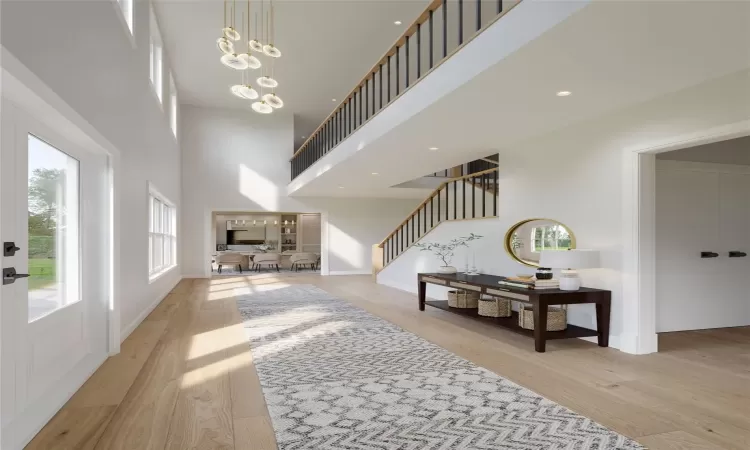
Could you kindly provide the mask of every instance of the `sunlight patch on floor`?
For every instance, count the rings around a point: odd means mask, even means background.
[[[229,374],[234,371],[252,364],[251,358],[244,354],[238,354],[187,372],[183,375],[180,381],[180,389],[188,389],[192,387],[198,386],[210,380]],[[247,352],[251,351],[248,348]]]
[[[285,351],[304,344],[317,338],[323,336],[328,335],[352,325],[352,322],[346,321],[341,321],[337,322],[328,322],[324,324],[316,325],[308,329],[285,338],[273,341],[253,348],[253,357],[257,360],[261,360],[265,357]]]
[[[241,329],[239,330],[233,325],[223,327],[195,334],[191,337],[189,346],[185,356],[186,360],[191,360],[219,352],[245,342],[244,335]]]
[[[226,299],[233,298],[239,295],[248,295],[252,293],[250,286],[245,288],[237,288],[218,292],[208,293],[206,302],[217,301]]]
[[[219,291],[228,290],[237,287],[244,287],[249,285],[248,281],[240,279],[241,280],[234,280],[230,283],[226,283],[215,285],[212,284],[209,289],[210,292],[215,292]]]

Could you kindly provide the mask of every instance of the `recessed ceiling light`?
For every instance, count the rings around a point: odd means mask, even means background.
[[[303,136],[300,137],[303,138],[303,139],[307,137],[303,135]]]
[[[572,94],[572,92],[568,91],[558,91],[556,95],[560,97],[563,97],[568,96]]]
[[[398,25],[397,26],[402,24],[402,22],[398,20],[396,21],[394,21],[394,25]]]
[[[335,102],[336,100],[336,98],[333,98],[332,101]]]
[[[430,147],[429,150],[434,151],[438,150],[438,147]]]
[[[344,187],[342,186],[338,186],[339,189],[344,189]]]
[[[372,172],[372,175],[379,175],[379,173],[377,172]]]

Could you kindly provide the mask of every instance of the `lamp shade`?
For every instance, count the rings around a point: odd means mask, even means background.
[[[596,268],[600,267],[600,262],[599,251],[595,250],[576,250],[561,251],[547,250],[542,250],[539,265],[543,267],[562,269],[579,269]]]

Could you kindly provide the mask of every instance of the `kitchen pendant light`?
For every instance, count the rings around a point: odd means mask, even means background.
[[[234,47],[231,41],[229,41],[226,37],[222,37],[218,39],[217,40],[217,46],[221,52],[225,54],[230,53],[234,53]]]
[[[281,51],[273,45],[274,40],[275,36],[275,8],[272,0],[270,0],[270,10],[268,15],[267,30],[267,41],[270,43],[263,46],[263,53],[270,57],[277,58],[281,57]]]
[[[240,54],[239,57],[243,59],[246,63],[247,64],[247,68],[255,70],[255,69],[259,69],[262,65],[259,59],[252,55],[251,55],[248,50],[248,53]]]
[[[257,39],[253,39],[248,42],[249,47],[252,51],[259,52],[263,52],[263,46]]]
[[[227,11],[228,1],[226,0],[224,2],[224,26],[222,29],[222,33],[224,38],[230,41],[238,41],[241,37],[241,36],[234,27],[234,18],[235,8],[236,4],[234,0],[230,9],[229,14],[231,21],[227,21]]]
[[[244,87],[244,85],[237,84],[239,85],[235,85],[231,86],[230,91],[231,89],[232,94],[239,98],[244,99],[248,99],[241,93],[240,89]]]
[[[246,10],[246,15],[247,16],[243,15],[242,20],[242,32],[246,34],[246,40],[248,43],[248,48],[246,52],[239,55],[239,56],[246,64],[248,69],[252,69],[254,70],[260,68],[262,64],[259,59],[251,54],[251,49],[249,41],[250,39],[250,1],[248,0]],[[247,22],[247,30],[245,30],[245,22]]]
[[[224,37],[228,39],[233,41],[237,41],[241,39],[240,33],[236,31],[233,27],[229,26],[231,27],[224,27],[222,31],[224,35]]]
[[[240,88],[240,94],[245,98],[250,100],[254,100],[259,98],[259,95],[257,91],[249,85],[242,85]]]
[[[262,76],[257,79],[257,83],[261,86],[267,88],[274,88],[278,86],[278,82],[275,79],[268,76]]]
[[[252,104],[252,109],[257,112],[263,114],[269,114],[273,112],[273,108],[263,101],[257,101]]]
[[[263,100],[270,106],[276,109],[282,108],[284,105],[283,101],[274,93],[270,93],[263,96]]]
[[[222,30],[224,37],[232,41],[237,41],[241,39],[241,35],[234,27],[234,21],[236,9],[236,2],[237,1],[233,0],[232,6],[230,11],[231,19],[232,19],[228,25],[226,23],[226,6],[227,2],[225,0],[225,26]]]
[[[277,58],[281,57],[281,52],[275,47],[271,44],[268,44],[263,46],[263,53],[270,57]]]
[[[236,70],[244,70],[248,68],[248,62],[241,58],[236,54],[232,53],[228,53],[223,55],[220,60],[226,66]]]

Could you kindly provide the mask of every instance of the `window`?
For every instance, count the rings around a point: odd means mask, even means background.
[[[170,92],[170,125],[172,130],[175,137],[177,137],[177,118],[178,106],[177,93],[175,84],[173,76],[170,74],[169,80]]]
[[[118,3],[121,10],[126,23],[131,35],[133,34],[133,0],[117,0],[117,4]]]
[[[29,272],[28,287],[28,318],[30,322],[81,299],[79,285],[80,262],[79,209],[79,161],[38,138],[30,134],[28,140],[28,265]]]
[[[176,209],[170,202],[151,188],[149,196],[149,278],[153,279],[177,265],[176,260]]]
[[[162,74],[163,72],[163,45],[155,15],[151,7],[150,14],[150,77],[153,87],[158,98],[161,104],[163,100]]]

